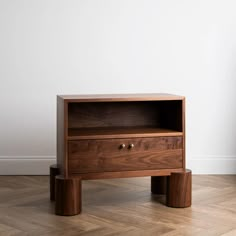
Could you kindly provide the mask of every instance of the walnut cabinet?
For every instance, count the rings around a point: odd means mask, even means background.
[[[151,188],[152,194],[166,194],[166,205],[172,207],[187,207],[191,205],[191,171],[186,169],[185,162],[185,97],[167,94],[124,94],[122,95],[67,95],[57,96],[57,164],[50,166],[50,198],[55,201],[55,212],[59,215],[75,215],[81,213],[81,184],[84,180],[95,179],[151,176]]]

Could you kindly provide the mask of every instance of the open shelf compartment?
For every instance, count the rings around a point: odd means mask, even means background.
[[[73,102],[68,104],[68,140],[84,139],[111,138],[145,137],[168,136],[181,136],[183,132],[182,115],[183,117],[182,106],[182,100],[177,100],[173,101],[146,101],[124,102],[91,102],[79,103]]]

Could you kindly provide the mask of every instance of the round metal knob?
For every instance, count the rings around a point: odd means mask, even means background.
[[[130,144],[129,146],[129,150],[130,149],[134,148],[134,144]]]
[[[125,144],[121,144],[120,147],[122,149],[124,149],[126,145]]]

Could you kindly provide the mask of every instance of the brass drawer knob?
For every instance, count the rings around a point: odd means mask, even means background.
[[[122,149],[124,149],[126,145],[125,144],[121,144],[120,147]]]
[[[130,144],[129,146],[129,150],[130,149],[134,148],[134,144]]]

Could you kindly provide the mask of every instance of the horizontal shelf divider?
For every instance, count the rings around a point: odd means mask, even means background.
[[[169,129],[150,127],[107,127],[103,128],[99,127],[100,128],[70,128],[68,131],[68,135],[67,139],[69,140],[88,139],[94,139],[115,138],[127,138],[146,137],[151,137],[172,136],[182,136],[183,132],[173,130]]]

